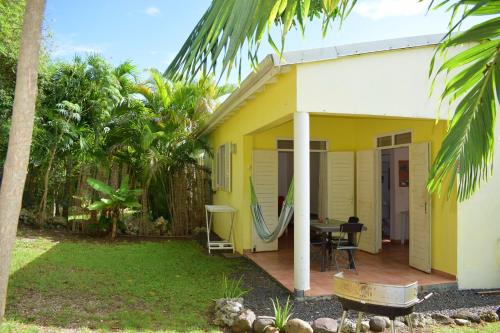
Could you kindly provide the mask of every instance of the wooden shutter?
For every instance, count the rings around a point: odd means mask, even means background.
[[[327,156],[327,191],[328,195],[327,216],[329,218],[347,221],[349,217],[354,215],[354,199],[355,183],[354,179],[355,167],[355,157],[354,152],[329,152]]]
[[[211,181],[212,191],[216,191],[217,189],[217,172],[218,174],[217,163],[218,151],[216,150],[214,150],[214,154],[212,158],[211,165],[212,166],[211,173]]]
[[[410,266],[429,273],[431,272],[431,202],[429,193],[426,186],[429,175],[430,149],[430,143],[420,143],[416,144],[411,144],[409,150],[409,247],[409,260]]]
[[[231,188],[232,162],[232,147],[231,143],[226,143],[224,149],[225,153],[224,160],[224,190],[228,192],[231,192]]]
[[[372,253],[377,253],[379,246],[377,245],[376,220],[376,203],[375,180],[376,182],[375,171],[376,151],[372,150],[366,151],[358,151],[356,154],[356,196],[357,215],[362,223],[366,226],[367,230],[362,232],[360,240],[360,248],[365,251]]]
[[[253,182],[257,198],[262,210],[263,217],[268,227],[272,231],[277,227],[278,221],[278,152],[266,150],[254,150],[253,155]],[[254,250],[257,252],[266,251],[274,251],[278,249],[278,240],[266,243],[262,241],[256,233],[253,227]]]

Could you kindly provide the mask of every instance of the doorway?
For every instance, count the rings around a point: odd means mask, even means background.
[[[327,172],[321,166],[322,154],[326,154],[325,152],[315,151],[310,151],[310,219],[318,219],[320,215],[321,205],[320,200],[322,200],[323,193],[319,193],[322,191],[321,180],[321,175]],[[294,170],[293,151],[283,150],[285,151],[278,151],[278,217],[281,212],[281,208],[286,196],[293,178]],[[284,235],[279,240],[278,249],[288,248],[293,246],[293,217]]]
[[[380,191],[381,201],[380,199],[381,243],[381,247],[382,251],[396,251],[400,252],[403,259],[408,263],[409,235],[409,148],[407,147],[392,148],[382,149],[380,157],[380,177],[381,181]]]

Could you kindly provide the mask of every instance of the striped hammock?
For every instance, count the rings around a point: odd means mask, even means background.
[[[277,226],[271,231],[265,221],[263,216],[261,207],[258,202],[251,176],[250,176],[251,198],[251,207],[253,222],[257,235],[265,242],[270,242],[276,240],[283,234],[291,220],[294,211],[293,207],[294,195],[294,183],[293,178],[284,201],[282,207],[278,220]]]

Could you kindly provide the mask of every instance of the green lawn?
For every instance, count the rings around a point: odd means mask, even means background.
[[[82,332],[89,330],[108,331],[151,331],[155,332],[186,331],[208,331],[213,329],[208,318],[210,301],[221,295],[221,278],[223,272],[230,273],[236,269],[238,260],[206,256],[201,247],[194,241],[126,242],[109,243],[98,240],[84,240],[34,235],[30,233],[18,237],[14,253],[8,298],[7,322],[0,326],[0,333],[11,332],[51,332],[66,328],[74,328]]]
[[[497,323],[488,324],[472,327],[457,327],[451,328],[447,327],[445,328],[441,328],[437,330],[437,333],[471,333],[475,332],[490,333],[499,333],[500,331],[500,322],[495,322]]]

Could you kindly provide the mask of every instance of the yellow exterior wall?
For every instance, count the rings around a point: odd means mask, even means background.
[[[278,76],[277,82],[266,87],[264,91],[256,95],[256,98],[249,101],[230,118],[209,135],[210,147],[215,148],[222,144],[229,142],[236,144],[236,153],[232,154],[232,192],[217,191],[214,195],[214,204],[228,204],[238,209],[235,222],[235,232],[236,250],[241,253],[246,249],[250,249],[252,245],[252,229],[251,222],[249,178],[251,174],[251,165],[253,146],[253,139],[252,132],[266,125],[281,122],[284,118],[291,117],[296,108],[296,72],[293,67],[288,73]],[[214,231],[222,237],[226,238],[228,234],[228,224],[222,221],[223,217],[215,215]]]
[[[446,129],[446,121],[440,121],[437,125],[435,120],[347,117],[311,115],[310,124],[310,135],[312,139],[324,139],[328,140],[329,151],[353,151],[373,149],[375,144],[375,136],[408,130],[413,130],[413,143],[431,141],[432,159],[436,156]],[[446,195],[432,194],[432,267],[437,270],[456,275],[457,267],[457,206],[455,198],[448,200]],[[276,138],[293,138],[293,122],[289,121],[281,125],[255,134],[253,140],[253,149],[276,149]]]

